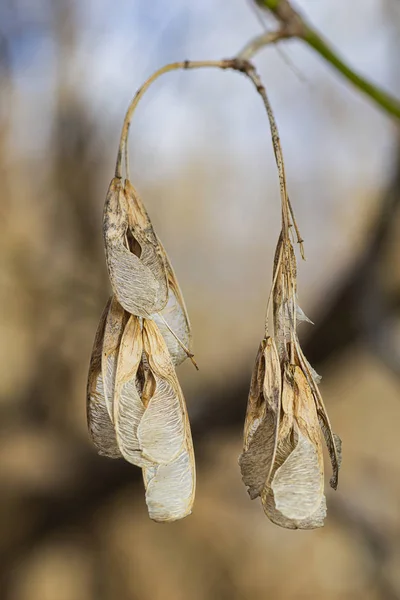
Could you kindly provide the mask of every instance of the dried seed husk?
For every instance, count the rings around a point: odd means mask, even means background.
[[[302,368],[305,375],[312,390],[317,411],[319,423],[321,429],[329,452],[333,473],[330,479],[330,486],[336,490],[338,483],[338,478],[342,457],[342,443],[340,437],[332,431],[330,421],[321,395],[318,388],[318,384],[320,377],[311,366],[305,357],[298,342],[296,344],[296,360]]]
[[[153,468],[143,470],[146,492],[146,501],[148,508],[150,518],[158,522],[171,522],[188,516],[191,512],[194,500],[195,486],[195,479],[194,458],[193,449],[190,441],[185,449],[171,462],[167,464],[163,464]]]
[[[164,287],[163,283],[158,280],[153,272],[135,252],[139,251],[135,248],[130,248],[127,238],[130,213],[122,182],[119,178],[114,178],[110,184],[104,208],[103,231],[108,271],[111,284],[114,293],[118,301],[125,310],[132,314],[139,316],[147,316],[155,311],[161,305],[160,300]],[[141,253],[145,250],[142,246]]]
[[[145,319],[143,323],[143,337],[144,351],[153,380],[152,385],[148,387],[153,390],[138,428],[138,439],[144,456],[154,463],[142,471],[146,488],[146,499],[150,517],[154,520],[164,522],[182,518],[190,514],[194,498],[195,488],[195,469],[193,448],[189,422],[184,398],[176,376],[175,370],[165,342],[157,326],[153,321]]]
[[[239,464],[241,471],[243,483],[247,486],[249,495],[251,499],[257,498],[261,493],[266,484],[273,462],[277,427],[276,426],[276,419],[271,411],[267,411],[253,435],[250,443],[248,449],[244,450],[239,458]]]
[[[117,365],[118,355],[122,337],[128,316],[125,311],[113,295],[110,303],[105,325],[102,353],[102,370],[104,391],[107,409],[112,423],[114,419],[113,408],[113,403]]]
[[[275,283],[273,291],[273,317],[274,331],[278,352],[281,360],[288,360],[287,345],[292,339],[296,332],[296,320],[297,310],[296,295],[297,285],[296,281],[297,271],[296,261],[294,249],[289,239],[284,240],[280,237],[275,254],[274,265],[274,279]]]
[[[332,488],[336,490],[338,485],[338,477],[342,459],[342,442],[340,437],[332,431],[330,423],[324,405],[318,405],[318,416],[320,425],[330,457],[333,473],[329,483]]]
[[[144,456],[155,463],[168,463],[178,456],[182,450],[186,436],[184,416],[186,412],[185,403],[166,344],[157,326],[153,321],[145,319],[143,323],[143,348],[149,365],[149,369],[154,380],[154,389],[138,428],[138,439]]]
[[[290,519],[283,516],[276,508],[273,493],[270,487],[266,487],[262,493],[262,502],[265,513],[273,523],[281,527],[289,529],[305,529],[305,530],[323,527],[326,514],[326,499],[324,495],[317,510],[306,518],[301,520],[297,519]]]
[[[118,359],[113,407],[114,411],[113,415],[117,440],[121,453],[128,462],[141,467],[152,464],[142,454],[137,432],[139,424],[145,410],[141,397],[142,390],[140,385],[138,371],[142,359],[143,345],[140,319],[132,315],[126,324],[121,341]]]
[[[166,343],[174,365],[177,366],[183,362],[188,356],[186,350],[191,351],[192,342],[190,322],[182,293],[180,289],[178,281],[167,254],[160,240],[158,240],[162,251],[167,274],[169,291],[167,305],[159,312],[150,316],[156,323]],[[164,318],[167,323],[165,325]],[[175,333],[173,334],[170,329]]]
[[[149,268],[158,284],[156,301],[151,312],[157,312],[162,310],[166,306],[168,299],[168,283],[165,259],[165,253],[154,230],[147,212],[139,195],[129,180],[126,180],[124,192],[127,204],[129,231],[133,239],[140,248],[140,259],[145,266]]]
[[[305,376],[299,366],[284,364],[282,399],[282,417],[275,461],[271,483],[264,488],[261,497],[265,512],[275,522],[286,523],[292,528],[317,527],[320,522],[324,504],[323,455],[317,412],[312,392]]]
[[[276,347],[273,338],[267,337],[262,341],[257,355],[252,377],[247,407],[244,431],[244,449],[239,460],[243,480],[248,489],[248,493],[252,499],[260,495],[262,489],[266,484],[273,467],[278,440],[281,405],[281,377],[279,359]]]
[[[111,302],[110,298],[102,314],[96,333],[90,362],[87,389],[87,421],[89,434],[100,455],[106,456],[112,458],[119,458],[121,455],[116,440],[114,428],[108,413],[104,392],[103,380],[101,366],[101,361],[104,333],[106,320]]]
[[[320,505],[323,494],[323,474],[316,449],[308,437],[295,428],[293,438],[293,448],[283,463],[276,471],[271,482],[271,488],[274,494],[274,500],[276,508],[281,514],[290,519],[301,520],[306,518],[315,512]],[[278,452],[280,447],[278,444]]]

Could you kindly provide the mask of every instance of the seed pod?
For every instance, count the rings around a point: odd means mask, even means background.
[[[275,524],[281,527],[289,529],[315,529],[323,526],[326,515],[326,499],[324,495],[317,510],[306,518],[304,519],[291,519],[283,516],[275,507],[274,498],[272,491],[270,487],[265,487],[261,497],[264,510],[269,519]]]
[[[139,318],[132,315],[126,325],[121,341],[118,359],[113,406],[113,417],[118,445],[123,456],[128,462],[141,467],[152,464],[144,458],[138,438],[137,430],[145,409],[140,395],[141,391],[138,381],[138,373],[143,351],[142,331]]]
[[[171,522],[188,516],[191,512],[194,499],[195,487],[195,474],[193,449],[190,441],[185,449],[171,462],[167,464],[163,464],[151,469],[143,469],[146,492],[146,501],[148,508],[150,518],[158,522]]]
[[[329,452],[333,474],[330,480],[330,485],[333,489],[337,489],[339,472],[342,458],[342,443],[340,437],[332,431],[330,421],[321,395],[318,388],[318,384],[321,378],[315,371],[309,363],[303,353],[298,343],[296,346],[296,360],[302,368],[312,390],[317,411],[319,423],[321,429]]]
[[[146,404],[145,410],[137,431],[138,438],[143,455],[154,463],[152,467],[144,469],[144,478],[146,489],[146,499],[151,519],[158,521],[171,521],[182,518],[190,514],[194,498],[195,488],[195,470],[192,440],[185,402],[166,344],[155,323],[150,320],[145,319],[143,323],[143,346],[153,382],[149,387],[153,392]]]
[[[154,382],[154,391],[147,404],[146,409],[138,428],[138,437],[143,454],[149,459],[157,463],[167,463],[177,457],[183,447],[186,435],[184,417],[186,410],[184,400],[168,350],[156,324],[149,320],[144,320],[143,327],[143,347],[149,366],[149,370]]]
[[[275,285],[273,291],[273,315],[274,331],[278,352],[281,360],[285,360],[289,359],[287,351],[287,344],[291,341],[292,333],[296,331],[296,320],[297,312],[296,293],[297,285],[296,280],[297,270],[295,254],[293,247],[289,239],[284,240],[280,237],[277,245],[274,262],[274,281],[276,277]]]
[[[174,271],[170,262],[167,254],[160,240],[159,241],[160,248],[162,252],[167,273],[169,292],[167,305],[158,313],[154,313],[151,317],[157,325],[166,343],[174,365],[176,366],[182,363],[188,356],[187,351],[191,351],[192,340],[191,335],[191,328],[189,319],[181,290]]]
[[[107,264],[110,281],[116,298],[123,308],[130,313],[139,316],[147,316],[166,304],[165,286],[164,282],[159,280],[151,269],[149,265],[145,264],[141,258],[142,252],[145,257],[149,257],[147,245],[143,241],[143,247],[139,247],[128,233],[132,231],[129,222],[132,217],[132,208],[128,209],[128,203],[120,179],[114,178],[110,185],[107,196],[104,211],[103,230]]]
[[[104,391],[101,361],[104,333],[106,320],[111,302],[110,298],[102,314],[96,333],[90,362],[87,389],[87,419],[89,434],[99,454],[112,458],[119,458],[121,455],[116,441],[114,429],[107,409]]]
[[[113,402],[118,356],[121,340],[127,319],[127,314],[114,296],[113,296],[110,303],[105,325],[102,353],[102,370],[104,390],[106,405],[112,423],[114,419],[113,406]]]
[[[267,337],[261,344],[256,359],[249,394],[244,431],[244,449],[239,459],[239,463],[244,483],[248,486],[248,493],[252,499],[260,495],[269,478],[274,463],[278,439],[281,405],[281,377],[279,359],[276,347],[272,337]]]
[[[306,377],[299,367],[286,364],[284,370],[282,396],[282,416],[275,462],[270,484],[265,487],[261,495],[265,512],[275,522],[285,523],[296,528],[310,528],[322,525],[321,518],[325,504],[324,496],[323,461],[321,437],[314,398]]]
[[[152,224],[142,201],[129,180],[126,180],[124,192],[128,214],[128,245],[133,242],[133,247],[137,249],[141,262],[150,269],[158,285],[156,301],[151,312],[157,312],[163,309],[167,303],[168,297],[168,284],[165,260],[165,252],[161,245],[157,236],[154,231]]]

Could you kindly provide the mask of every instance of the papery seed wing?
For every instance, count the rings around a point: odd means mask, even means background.
[[[268,337],[263,341],[264,353],[265,373],[262,387],[264,400],[271,411],[275,414],[279,415],[281,406],[281,389],[282,385],[281,378],[281,370],[278,352],[273,338]]]
[[[279,437],[284,438],[291,433],[293,426],[294,412],[295,394],[294,381],[293,366],[285,363],[283,372],[282,389],[282,397],[281,399],[282,413]]]
[[[318,388],[318,376],[305,357],[299,345],[296,348],[299,362],[302,366],[312,390],[316,406],[319,422],[329,453],[332,466],[333,474],[330,480],[330,485],[333,489],[337,489],[338,481],[338,476],[342,458],[342,443],[340,437],[332,431],[330,421],[321,395]]]
[[[290,365],[285,367],[282,400],[282,425],[280,435],[282,440],[286,438],[293,444],[293,448],[275,472],[270,486],[274,495],[275,508],[286,518],[297,520],[307,519],[321,504],[324,486],[324,475],[321,437],[314,399],[308,382],[300,367]],[[281,442],[279,462],[284,458],[286,450]]]
[[[173,362],[175,366],[179,365],[187,358],[187,354],[182,345],[190,352],[192,343],[190,322],[182,294],[174,271],[163,246],[159,239],[160,248],[163,254],[164,260],[166,267],[169,289],[168,301],[164,309],[159,313],[153,314],[151,317],[157,324],[165,340]],[[171,332],[165,324],[164,318],[170,329],[174,332],[175,336]],[[182,344],[178,343],[177,337]]]
[[[305,519],[289,519],[277,510],[275,506],[273,492],[269,486],[262,491],[262,502],[265,513],[273,523],[281,527],[289,529],[315,529],[323,526],[326,515],[326,499],[324,495],[317,510]]]
[[[151,519],[161,522],[168,522],[183,518],[191,513],[195,492],[195,471],[194,456],[189,424],[187,421],[186,426],[187,435],[183,450],[173,461],[167,464],[162,464],[156,468],[144,469],[143,473],[146,489],[146,501]]]
[[[257,497],[266,483],[272,470],[275,459],[279,430],[281,406],[281,377],[278,353],[272,338],[268,337],[262,343],[257,357],[252,379],[246,414],[244,441],[244,450],[239,460],[243,481],[249,487],[248,491],[251,498]]]
[[[106,319],[111,301],[111,298],[107,304],[101,317],[95,337],[90,363],[87,388],[87,416],[88,428],[90,436],[99,453],[100,454],[112,458],[119,458],[121,455],[116,441],[114,429],[107,410],[105,398],[101,366],[101,358],[105,325]]]
[[[292,451],[280,467],[276,470],[270,486],[274,496],[274,503],[277,510],[286,518],[299,521],[306,519],[316,512],[322,501],[323,495],[323,474],[316,449],[312,442],[298,430],[295,435],[296,440]]]
[[[114,400],[114,411],[113,415],[117,440],[121,453],[128,462],[142,467],[151,464],[142,455],[137,430],[145,409],[140,396],[140,386],[138,386],[138,371],[142,356],[143,349],[142,334],[139,317],[131,316],[124,330],[120,346],[116,376]]]
[[[138,428],[138,437],[143,454],[148,459],[157,463],[169,463],[180,454],[184,446],[186,433],[185,428],[186,408],[182,392],[165,342],[157,326],[153,321],[145,319],[143,325],[143,334],[144,350],[155,385],[154,393],[149,401]]]
[[[149,267],[144,264],[140,257],[134,253],[138,250],[129,248],[129,241],[127,235],[129,225],[128,220],[128,207],[120,179],[114,178],[110,184],[104,208],[103,231],[106,254],[106,259],[110,281],[115,295],[125,310],[132,314],[140,316],[149,316],[157,307],[159,302],[160,288],[160,283]]]
[[[191,432],[184,400],[166,344],[154,321],[145,319],[143,327],[144,354],[147,360],[147,368],[151,375],[145,383],[143,393],[146,398],[146,407],[138,429],[138,438],[143,452],[154,464],[144,469],[143,474],[146,490],[146,499],[151,519],[158,521],[171,521],[182,518],[190,514],[194,498],[195,488],[195,468]]]
[[[282,395],[282,418],[272,480],[264,489],[261,495],[265,512],[273,522],[289,528],[304,528],[320,526],[324,497],[323,462],[321,440],[314,400],[306,378],[299,367],[285,364]]]
[[[127,315],[122,307],[113,295],[110,303],[105,325],[102,352],[102,371],[105,399],[108,412],[111,420],[113,421],[113,402],[118,354],[121,340],[127,320]]]
[[[239,464],[244,484],[248,487],[248,492],[251,499],[258,497],[265,485],[271,469],[274,453],[276,434],[276,419],[271,411],[267,411],[252,437],[248,447],[239,457]]]
[[[300,367],[296,366],[293,370],[293,380],[295,388],[294,417],[300,430],[314,445],[317,451],[321,465],[323,465],[322,448],[321,435],[316,406],[313,394],[311,388],[307,379]]]
[[[287,344],[291,339],[291,334],[295,328],[296,320],[296,290],[297,286],[296,281],[297,271],[296,260],[294,250],[290,240],[282,240],[280,236],[277,246],[274,263],[274,278],[276,281],[273,292],[273,317],[275,337],[280,358],[283,359],[287,358]]]
[[[265,404],[263,396],[263,384],[265,373],[265,362],[263,349],[263,345],[261,343],[257,353],[257,354],[252,374],[245,419],[244,430],[244,450],[248,449],[251,439],[265,415]]]
[[[137,192],[128,179],[125,184],[125,196],[127,203],[129,231],[132,237],[140,247],[140,259],[144,266],[149,268],[158,284],[157,296],[156,301],[151,312],[157,312],[163,309],[167,303],[168,297],[168,284],[166,268],[164,257],[164,252],[154,231],[152,224],[145,208]]]

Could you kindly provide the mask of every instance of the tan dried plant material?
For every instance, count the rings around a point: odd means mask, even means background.
[[[111,421],[113,421],[113,403],[118,354],[122,337],[127,320],[127,314],[117,300],[115,296],[112,296],[106,319],[103,339],[102,358],[102,369],[104,392],[106,404]]]
[[[99,454],[112,458],[118,458],[121,456],[116,439],[114,428],[108,412],[105,397],[101,364],[102,360],[103,340],[106,320],[111,302],[111,298],[107,304],[101,317],[96,333],[90,362],[87,389],[87,419],[89,434]]]
[[[248,489],[249,495],[253,499],[260,495],[270,476],[274,462],[278,441],[278,437],[281,407],[281,374],[278,354],[273,338],[267,337],[261,344],[257,355],[252,377],[246,413],[244,432],[244,448],[239,460],[243,480]]]
[[[145,412],[138,427],[138,439],[144,456],[153,462],[154,466],[149,469],[144,469],[144,480],[146,488],[146,499],[150,517],[157,521],[173,521],[184,517],[191,513],[195,491],[195,466],[192,439],[185,401],[165,342],[155,323],[150,320],[143,320],[143,347],[148,363],[149,371],[154,381],[153,394],[146,402]]]
[[[115,391],[113,401],[113,418],[117,441],[121,453],[128,462],[141,467],[151,463],[143,457],[137,433],[138,427],[144,413],[145,408],[142,401],[139,374],[139,369],[143,353],[143,345],[141,324],[139,318],[132,314],[127,323],[122,338],[118,358],[116,373]]]
[[[183,362],[188,356],[193,357],[191,350],[192,342],[191,327],[185,303],[177,278],[167,254],[160,240],[158,240],[165,264],[169,288],[167,305],[158,313],[152,314],[151,317],[157,325],[165,341],[174,365],[177,366]]]
[[[107,264],[110,281],[115,295],[118,301],[126,311],[134,315],[146,317],[164,307],[167,301],[167,281],[165,271],[159,265],[159,260],[155,256],[154,249],[151,242],[152,236],[142,231],[143,215],[137,204],[133,204],[131,196],[126,194],[122,181],[118,178],[113,178],[109,188],[104,209],[103,230]],[[138,242],[137,235],[142,243]]]
[[[333,489],[337,490],[339,471],[342,459],[342,443],[340,437],[332,431],[331,425],[318,385],[321,378],[315,371],[308,362],[303,353],[298,340],[296,345],[297,361],[302,368],[312,391],[318,416],[319,424],[323,434],[330,457],[333,475],[330,479],[330,485]]]
[[[302,353],[297,333],[298,322],[310,321],[298,305],[297,296],[297,266],[291,233],[294,228],[303,258],[302,242],[287,192],[283,159],[276,124],[266,96],[261,88],[270,120],[273,143],[280,182],[282,217],[282,224],[274,259],[272,289],[268,300],[265,333],[270,348],[275,347],[274,361],[265,352],[266,345],[260,349],[251,384],[244,433],[244,450],[239,460],[243,480],[252,499],[260,495],[265,513],[271,521],[283,527],[309,529],[322,526],[326,513],[326,502],[324,494],[324,470],[322,448],[322,432],[330,453],[333,471],[330,485],[336,489],[340,462],[340,440],[332,431],[318,386],[320,379]],[[265,401],[280,381],[279,393],[275,393],[273,405]],[[269,335],[269,315],[271,302],[273,334]],[[265,376],[269,372],[275,373],[273,379]]]
[[[103,228],[107,263],[111,284],[117,300],[126,311],[134,315],[154,319],[162,332],[175,365],[179,364],[189,356],[195,364],[191,350],[191,337],[190,324],[180,288],[166,252],[155,232],[143,203],[128,179],[123,187],[122,180],[114,178],[110,186],[105,204]]]
[[[266,513],[273,522],[285,523],[292,528],[313,528],[321,525],[322,509],[325,505],[324,490],[324,474],[321,436],[316,408],[308,382],[300,368],[296,366],[286,365],[283,378],[282,395],[282,414],[275,462],[270,483],[265,486],[262,495],[262,502]]]
[[[146,499],[150,517],[157,521],[174,521],[190,514],[194,498],[195,486],[195,469],[193,448],[189,423],[185,402],[166,343],[157,326],[152,320],[142,319],[132,315],[125,328],[120,347],[116,377],[114,401],[114,422],[119,449],[126,460],[142,468],[146,491]]]
[[[158,284],[157,298],[154,306],[152,312],[158,312],[164,308],[168,299],[168,282],[165,261],[166,254],[159,241],[143,203],[131,182],[127,179],[125,182],[125,187],[124,192],[127,204],[128,216],[128,222],[127,243],[129,248],[132,244],[132,247],[138,254],[143,264],[149,268]]]

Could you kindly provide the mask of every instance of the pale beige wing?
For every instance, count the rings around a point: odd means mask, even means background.
[[[144,351],[153,380],[152,395],[146,403],[145,411],[138,428],[138,437],[143,454],[153,461],[153,465],[144,469],[143,475],[146,488],[146,499],[151,519],[158,521],[171,521],[185,517],[191,512],[195,491],[195,466],[192,439],[185,402],[166,344],[156,324],[150,320],[144,320],[143,333]]]
[[[262,494],[262,502],[267,515],[272,512],[272,506],[281,516],[281,521],[312,523],[315,515],[322,516],[319,510],[323,503],[324,495],[324,475],[321,436],[314,399],[306,377],[298,366],[288,365],[285,368],[282,398],[282,419],[273,475],[270,484],[266,486]],[[315,527],[318,520],[315,516]]]
[[[281,527],[289,529],[313,529],[323,527],[326,514],[326,499],[324,495],[319,506],[316,511],[304,519],[291,519],[281,514],[276,508],[274,501],[274,497],[271,488],[268,487],[263,490],[261,497],[264,510],[268,518],[275,524]]]
[[[134,246],[138,249],[141,262],[150,270],[158,284],[156,299],[152,312],[156,312],[162,310],[166,305],[168,298],[168,282],[163,250],[155,233],[150,219],[142,201],[139,195],[129,180],[126,180],[124,191],[128,215],[128,220],[129,234],[134,242]]]
[[[103,340],[102,353],[102,371],[104,391],[107,409],[112,422],[114,418],[113,411],[113,402],[118,355],[123,332],[127,321],[127,314],[123,308],[119,303],[115,296],[113,296],[110,303],[106,320]]]
[[[121,455],[116,440],[114,428],[109,416],[106,405],[103,382],[101,367],[101,358],[105,325],[106,319],[111,301],[110,298],[101,317],[96,333],[90,362],[87,389],[87,416],[88,430],[92,441],[97,449],[99,454],[112,458],[119,458]]]
[[[183,362],[188,356],[184,348],[191,352],[192,342],[191,327],[186,307],[180,287],[174,271],[164,247],[158,237],[159,244],[165,261],[169,290],[168,301],[165,307],[159,312],[150,316],[156,322],[169,350],[174,365],[177,366]]]
[[[268,480],[274,464],[278,441],[281,406],[281,377],[278,353],[272,338],[268,336],[262,343],[258,352],[253,373],[247,407],[244,435],[244,450],[239,459],[243,481],[248,488],[248,493],[252,499],[258,496]]]
[[[147,473],[143,476],[147,478],[146,501],[150,518],[159,522],[169,522],[184,518],[191,513],[194,499],[195,489],[195,474],[193,450],[185,448],[172,462],[158,466],[149,478]]]
[[[128,210],[121,179],[113,178],[109,188],[104,209],[103,232],[109,278],[115,295],[125,310],[132,314],[139,316],[147,316],[156,310],[159,304],[160,283],[152,271],[141,259],[137,254],[136,248],[130,247],[127,235],[129,225]]]
[[[141,449],[145,457],[157,463],[167,463],[174,459],[181,451],[185,441],[185,419],[186,409],[184,400],[166,344],[157,326],[153,321],[145,319],[143,326],[143,333],[144,351],[147,358],[154,385],[154,390],[138,428],[138,437]]]
[[[143,351],[142,332],[139,318],[132,315],[126,325],[121,340],[116,373],[115,390],[113,404],[113,416],[118,446],[125,459],[132,464],[142,467],[151,463],[143,457],[138,437],[138,427],[144,413],[145,408],[142,402],[138,382],[138,371]]]

